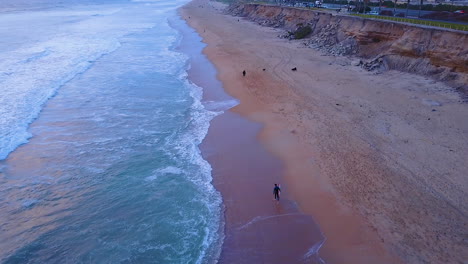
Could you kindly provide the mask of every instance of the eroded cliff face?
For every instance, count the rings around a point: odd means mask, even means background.
[[[228,10],[230,14],[244,17],[265,26],[282,28],[291,32],[302,26],[307,25],[311,27],[312,32],[306,41],[308,45],[323,49],[335,55],[354,55],[364,59],[363,66],[370,70],[381,70],[392,69],[424,75],[447,83],[462,93],[465,98],[468,94],[468,32],[419,26],[343,15],[333,15],[329,13],[286,7],[251,4],[239,4],[231,6]]]

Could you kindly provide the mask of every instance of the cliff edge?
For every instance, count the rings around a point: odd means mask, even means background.
[[[230,15],[241,16],[265,26],[276,27],[292,32],[304,27],[310,27],[310,32],[303,40],[305,45],[323,50],[332,55],[353,55],[363,59],[354,63],[368,70],[396,70],[428,76],[438,81],[443,81],[456,89],[464,98],[468,98],[468,44],[468,32],[387,21],[343,15],[339,15],[311,10],[256,4],[233,4],[226,10]]]

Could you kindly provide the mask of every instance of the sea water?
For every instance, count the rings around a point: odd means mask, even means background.
[[[189,0],[75,0],[19,0],[0,2],[0,263],[213,263],[218,258],[222,240],[222,203],[220,195],[211,184],[211,167],[201,156],[198,146],[206,134],[211,119],[223,109],[207,110],[201,102],[202,90],[187,79],[189,57],[175,49],[182,37],[168,21],[175,21],[184,27],[175,10]]]

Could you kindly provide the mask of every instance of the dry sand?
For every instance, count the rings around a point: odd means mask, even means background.
[[[303,48],[299,43],[278,38],[280,30],[263,27],[237,17],[221,14],[222,4],[205,0],[195,0],[181,9],[181,14],[199,33],[208,45],[204,51],[216,67],[225,90],[242,102],[232,111],[263,125],[258,135],[262,146],[284,163],[281,175],[274,175],[271,182],[282,179],[288,187],[288,197],[299,205],[299,209],[290,209],[313,217],[326,239],[319,255],[328,263],[466,263],[467,256],[468,170],[468,105],[461,102],[459,95],[446,85],[419,76],[391,71],[377,75],[349,65],[350,58],[327,56],[308,48]],[[252,245],[267,245],[265,231],[250,230],[263,236],[253,236],[225,244],[221,260],[225,263],[250,263],[242,260],[243,252],[237,250],[246,241],[253,240]],[[214,172],[215,182],[225,198],[227,227],[232,222],[247,224],[249,219],[236,218],[228,212],[243,214],[243,205],[226,198],[236,185],[221,186],[226,177],[217,180]],[[209,133],[208,140],[213,133],[249,144],[234,136],[239,128],[234,127]],[[272,246],[271,256],[251,263],[287,263],[272,261],[282,253]],[[214,170],[226,168],[230,162],[222,163],[211,160]],[[286,220],[279,223],[286,229],[295,222]],[[262,186],[245,189],[246,196]],[[258,194],[248,197],[253,200],[265,198]],[[289,245],[295,247],[311,241],[304,241]],[[240,129],[249,128],[249,124],[239,124]],[[223,145],[221,140],[211,146]],[[234,165],[248,161],[236,160]],[[242,148],[234,149],[242,155]],[[227,229],[227,242],[231,232]],[[313,228],[306,232],[315,234]],[[239,262],[232,261],[237,255]],[[244,69],[247,76],[241,76]]]

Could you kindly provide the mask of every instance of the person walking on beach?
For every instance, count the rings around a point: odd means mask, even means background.
[[[279,186],[277,185],[279,184],[274,184],[274,186],[275,186],[273,190],[274,198],[275,200],[279,201],[280,199],[280,194],[281,190]]]

